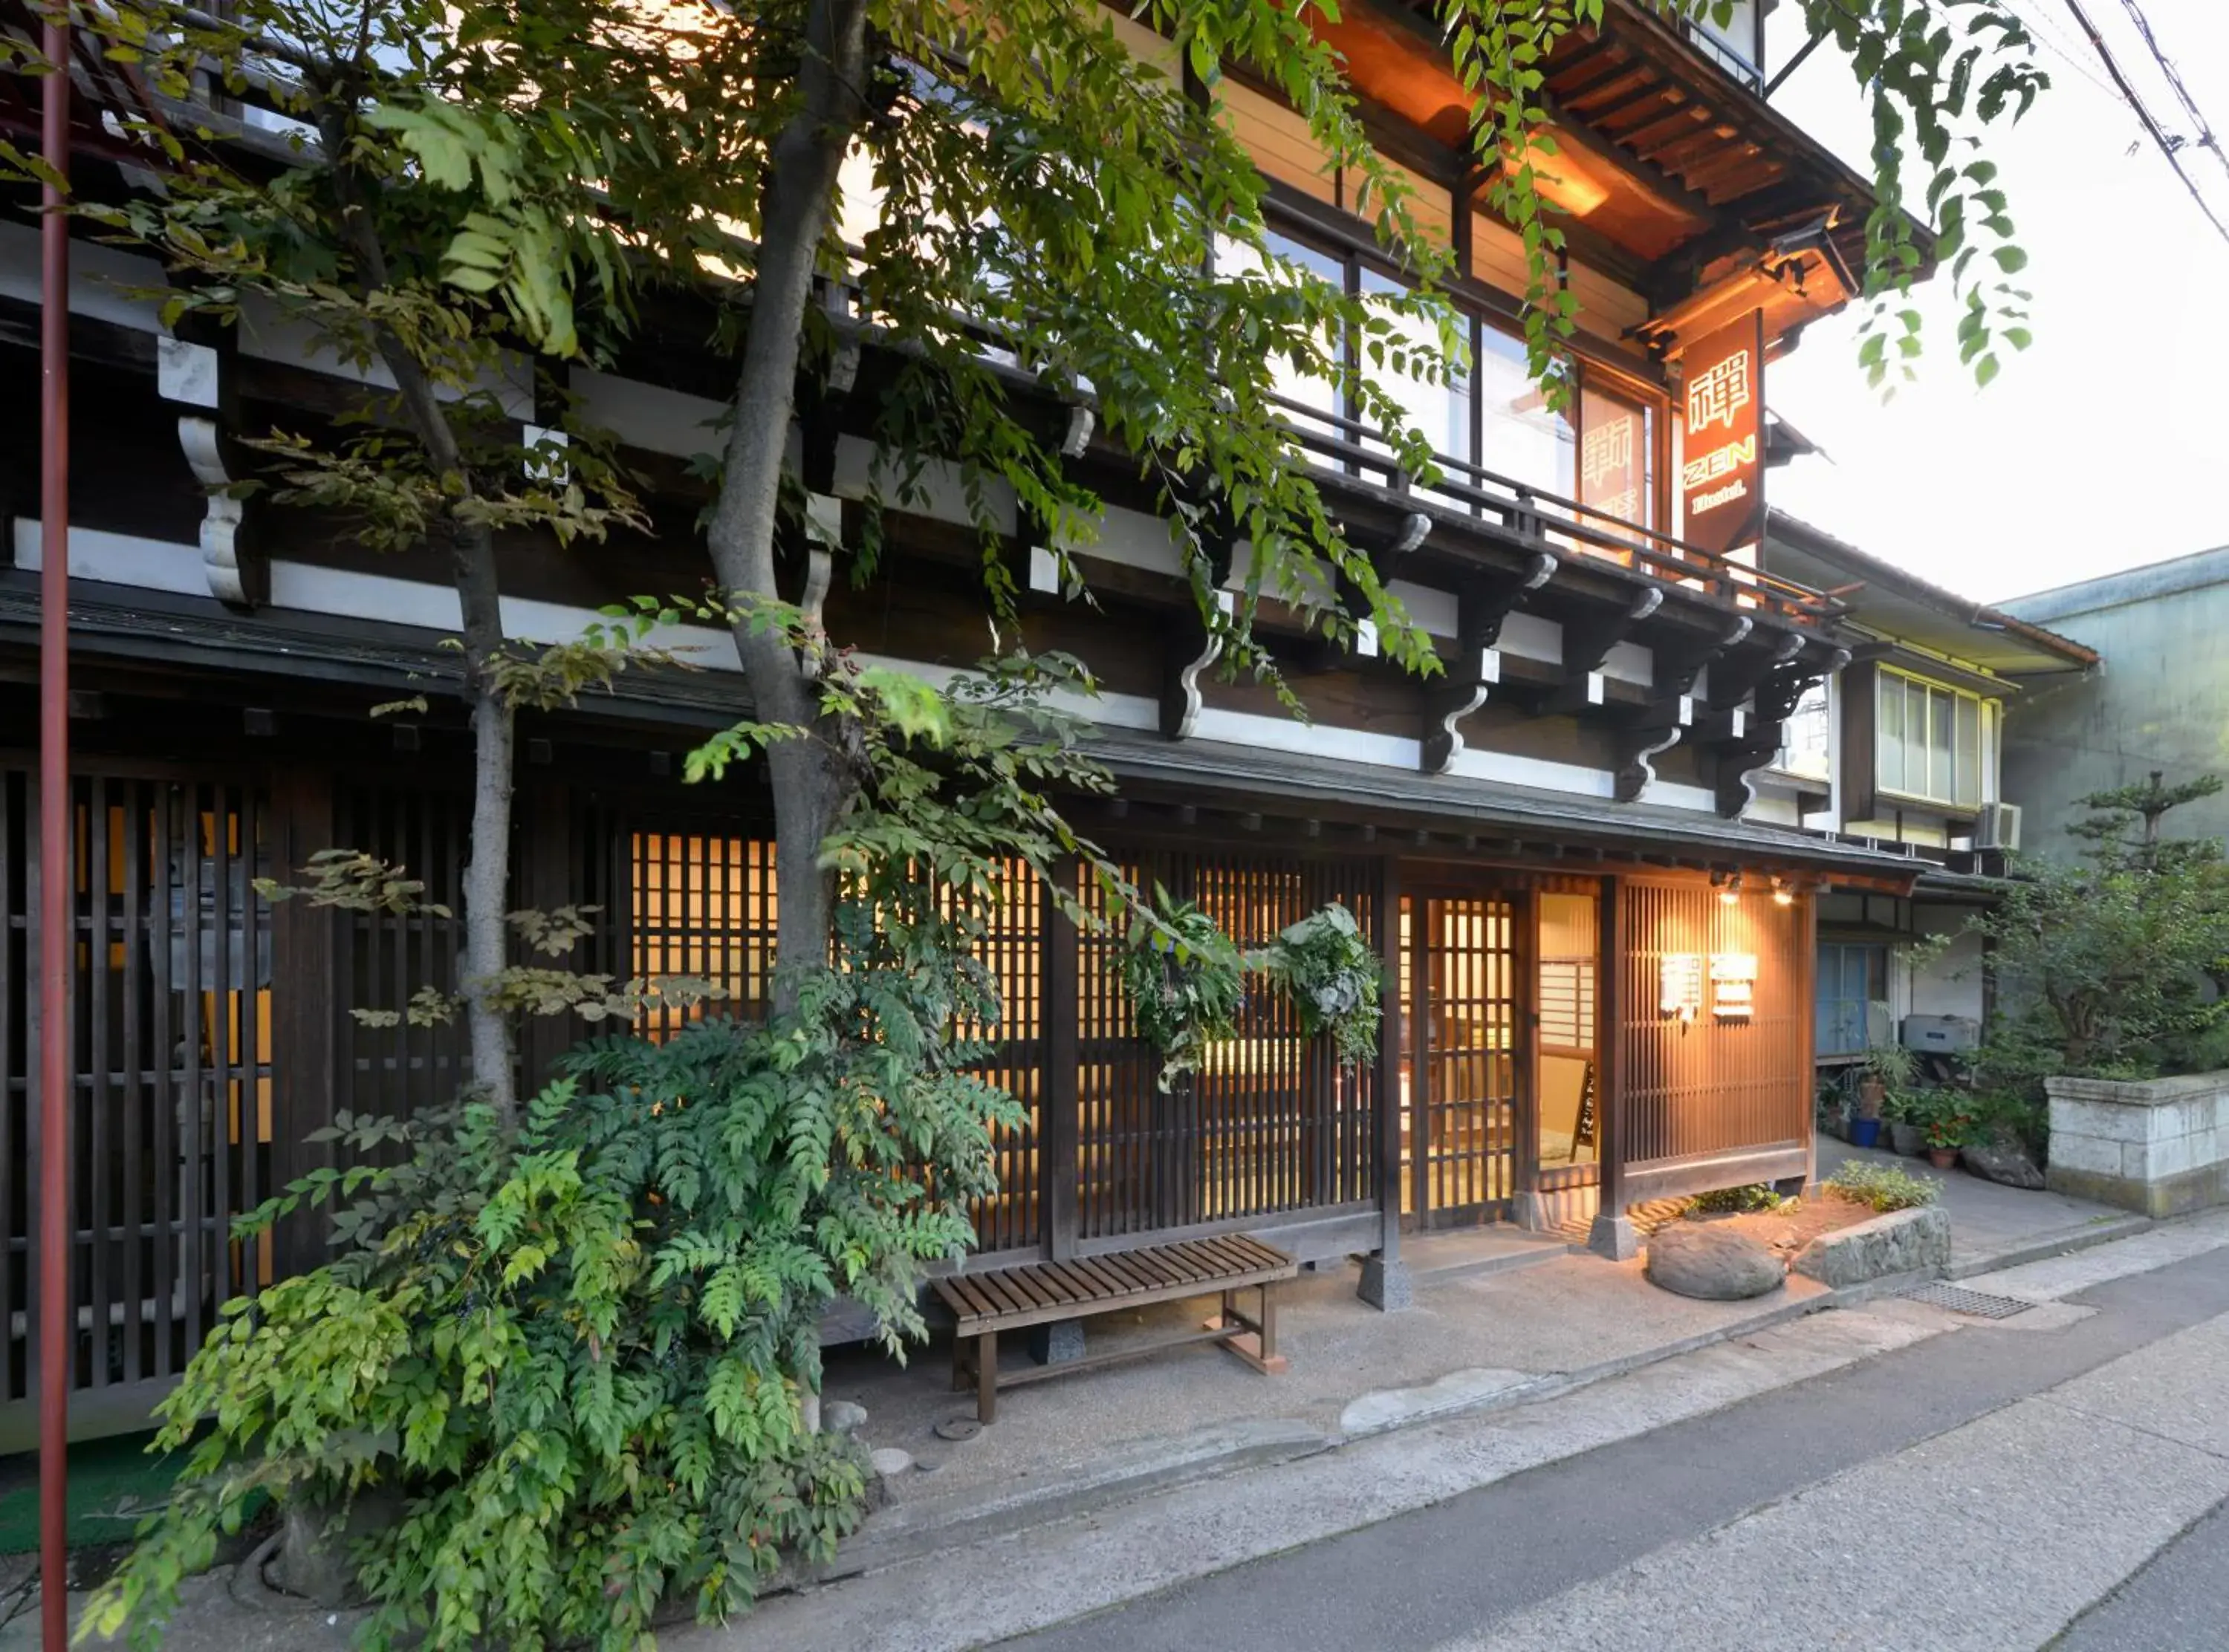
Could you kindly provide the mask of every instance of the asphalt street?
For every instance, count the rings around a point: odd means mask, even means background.
[[[2039,1647],[2087,1606],[2058,1644],[2087,1652],[2221,1652],[2229,1647],[2229,1470],[2211,1435],[2155,1458],[2148,1419],[2194,1410],[2181,1384],[2229,1390],[2229,1370],[2214,1367],[2229,1314],[2229,1250],[2100,1286],[2070,1299],[2095,1313],[2055,1330],[1981,1325],[1506,1480],[1440,1504],[1003,1644],[1042,1652],[1184,1652],[1204,1646],[1277,1652],[1506,1646],[1596,1644],[1605,1634],[1649,1645],[1787,1646],[1790,1618],[1820,1613],[1833,1646]],[[2042,1586],[2032,1578],[1992,1613],[1991,1603],[2053,1543],[2073,1540]],[[1954,1591],[1917,1640],[1895,1615],[1947,1583]],[[1893,1545],[1939,1527],[1948,1548],[1904,1565]],[[2119,1405],[2085,1411],[2082,1383],[2053,1396],[2073,1379],[2105,1385]],[[1815,1563],[1841,1604],[1796,1596]],[[1974,1619],[1946,1622],[1962,1572]]]

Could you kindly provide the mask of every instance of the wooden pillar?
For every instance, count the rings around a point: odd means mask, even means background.
[[[1037,1147],[1044,1247],[1050,1259],[1064,1262],[1076,1257],[1078,1239],[1077,1166],[1079,1139],[1078,932],[1075,923],[1048,887],[1040,889],[1045,952],[1043,959],[1041,1017],[1044,1069],[1040,1076],[1040,1129]],[[1074,859],[1063,859],[1053,874],[1067,891],[1076,891],[1077,870]]]
[[[1807,1193],[1817,1176],[1816,1089],[1816,989],[1818,910],[1819,896],[1807,890],[1799,895],[1801,948],[1797,966],[1799,978],[1795,1000],[1798,1008],[1799,1038],[1802,1054],[1798,1071],[1803,1091],[1799,1098],[1800,1130],[1804,1147],[1806,1165],[1801,1193]]]
[[[517,811],[515,884],[520,907],[544,912],[584,901],[573,793],[562,784],[521,789]],[[536,1094],[554,1075],[556,1061],[581,1038],[581,1026],[568,1015],[525,1017],[519,1033],[521,1097]],[[527,960],[535,965],[568,969],[594,968],[581,954],[594,941],[582,941],[565,955],[555,957],[537,953]],[[621,982],[635,974],[631,957],[622,957],[610,972]],[[607,892],[607,903],[624,898],[616,892]],[[609,912],[598,915],[607,924]]]
[[[1621,880],[1612,874],[1603,876],[1598,919],[1600,951],[1597,965],[1598,1081],[1598,1157],[1601,1186],[1599,1207],[1590,1234],[1590,1247],[1598,1253],[1622,1261],[1638,1253],[1638,1235],[1626,1213],[1627,1097],[1625,1085],[1628,937]]]
[[[1412,1303],[1412,1283],[1399,1254],[1403,1194],[1401,1156],[1401,1052],[1406,1030],[1401,990],[1401,881],[1398,863],[1390,854],[1383,859],[1375,912],[1378,948],[1385,974],[1377,1072],[1377,1191],[1381,1207],[1380,1247],[1365,1260],[1359,1293],[1365,1302],[1389,1312],[1406,1308]]]
[[[273,1182],[279,1188],[333,1160],[333,1144],[305,1140],[311,1133],[331,1124],[336,1110],[337,1019],[352,1007],[336,1004],[340,944],[347,914],[296,899],[275,903],[271,909],[273,967],[272,1019]],[[271,797],[273,875],[282,884],[295,881],[317,852],[337,846],[334,784],[331,773],[316,767],[282,765],[273,776]],[[276,1271],[282,1276],[305,1271],[325,1259],[326,1212],[305,1207],[282,1221],[276,1233]]]
[[[1529,880],[1508,890],[1513,932],[1510,957],[1513,979],[1511,984],[1512,1009],[1513,1140],[1511,1156],[1511,1210],[1519,1226],[1538,1231],[1552,1226],[1539,1195],[1539,1037],[1540,1013],[1539,917],[1541,903],[1537,882]]]

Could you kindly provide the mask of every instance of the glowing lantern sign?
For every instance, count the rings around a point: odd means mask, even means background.
[[[1721,556],[1759,541],[1764,522],[1763,432],[1763,311],[1757,310],[1693,344],[1684,353],[1684,432],[1680,484],[1683,509],[1683,539]]]

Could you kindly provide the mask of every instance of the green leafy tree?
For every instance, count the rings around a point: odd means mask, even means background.
[[[504,1119],[516,1111],[512,1003],[520,990],[506,925],[516,716],[565,705],[626,665],[630,648],[511,637],[503,624],[497,557],[499,541],[592,541],[648,527],[635,492],[598,432],[564,414],[542,432],[511,410],[522,393],[562,402],[549,370],[568,359],[596,358],[626,321],[639,228],[628,214],[680,209],[639,131],[663,131],[671,39],[646,21],[616,29],[613,8],[565,0],[524,8],[241,0],[217,17],[170,4],[123,7],[79,20],[107,54],[187,114],[125,124],[164,162],[160,189],[73,206],[110,234],[158,253],[170,277],[158,296],[164,324],[204,337],[252,317],[294,329],[370,386],[331,417],[247,436],[267,465],[235,490],[334,515],[374,549],[435,548],[446,559],[459,605],[462,695],[472,718],[474,765],[459,991],[416,1006],[421,1016],[464,1015],[475,1086]],[[220,112],[201,89],[214,85],[292,123],[284,132]],[[10,147],[0,162],[39,173],[38,163]],[[28,48],[10,36],[0,56],[26,62]],[[537,96],[558,80],[568,96]]]
[[[1003,1006],[977,951],[989,922],[1058,862],[1104,863],[1048,809],[1044,790],[1104,789],[1106,776],[1075,755],[1076,725],[1040,701],[1076,678],[1070,662],[1012,658],[925,696],[915,680],[833,662],[822,694],[862,732],[867,810],[829,845],[838,886],[831,956],[806,964],[768,1021],[708,1015],[663,1043],[619,1034],[588,1043],[511,1126],[484,1099],[406,1124],[344,1117],[332,1134],[361,1154],[401,1150],[401,1162],[318,1169],[240,1224],[248,1235],[306,1203],[340,1206],[338,1260],[231,1305],[162,1410],[160,1448],[189,1454],[177,1492],[83,1619],[82,1636],[128,1630],[134,1645],[157,1646],[182,1578],[206,1563],[262,1492],[324,1510],[382,1486],[400,1502],[396,1519],[368,1533],[353,1558],[371,1601],[366,1645],[637,1648],[659,1610],[690,1604],[706,1620],[743,1608],[786,1556],[823,1560],[860,1517],[865,1471],[858,1446],[807,1427],[823,1312],[840,1295],[872,1315],[894,1354],[925,1332],[917,1298],[923,1267],[973,1245],[969,1204],[995,1192],[993,1132],[1022,1123],[1021,1107],[980,1074]],[[337,861],[330,881],[393,903],[412,897],[385,869]],[[734,736],[699,755],[708,770],[732,759]]]
[[[810,733],[770,748],[787,963],[819,953],[833,890],[819,848],[858,800],[847,729],[821,721],[814,656],[749,617],[777,597],[775,544],[797,502],[787,457],[800,385],[823,381],[870,333],[906,356],[877,429],[889,490],[903,497],[928,459],[956,463],[987,531],[995,481],[1040,525],[1072,590],[1100,503],[1018,405],[1015,375],[1082,398],[1162,492],[1204,622],[1224,639],[1225,668],[1279,681],[1253,624],[1266,598],[1341,637],[1370,619],[1387,655],[1421,673],[1436,669],[1427,642],[1330,518],[1283,426],[1275,392],[1287,367],[1332,383],[1416,477],[1433,476],[1429,445],[1384,387],[1391,374],[1441,379],[1461,367],[1456,318],[1436,292],[1446,259],[1410,220],[1406,187],[1369,144],[1341,60],[1312,30],[1317,4],[1260,0],[1142,0],[1134,15],[1166,35],[1200,92],[1128,54],[1102,8],[1077,0],[1010,0],[991,14],[928,0],[784,0],[748,6],[241,0],[222,26],[166,4],[127,10],[111,46],[177,93],[211,64],[235,89],[279,68],[279,98],[316,130],[284,164],[246,153],[189,170],[192,186],[134,209],[137,231],[170,247],[185,272],[181,305],[222,304],[244,285],[292,303],[396,378],[419,516],[456,543],[472,692],[487,701],[487,663],[504,653],[488,557],[490,496],[530,503],[508,456],[475,465],[439,394],[472,385],[501,341],[558,357],[596,348],[646,280],[735,285],[718,344],[734,357],[736,387],[706,539],[761,720]],[[1991,327],[2019,295],[1983,285],[1976,253],[2008,275],[2021,259],[1978,133],[2042,89],[2022,27],[2001,0],[1803,0],[1806,23],[1842,54],[1874,107],[1876,189],[1865,286],[1884,307],[1922,272],[1906,182],[1916,149],[1943,257],[1970,301],[1961,353],[1994,373]],[[1534,370],[1558,400],[1576,304],[1558,275],[1564,241],[1532,163],[1554,149],[1540,95],[1548,54],[1570,29],[1603,21],[1606,0],[1443,0],[1449,61],[1476,99],[1473,125],[1492,205],[1520,231],[1530,267],[1526,322]],[[1220,89],[1242,72],[1281,93],[1422,285],[1409,295],[1349,295],[1269,253],[1262,179],[1220,114]],[[394,495],[392,441],[299,457],[357,496]],[[499,967],[495,854],[479,854],[466,909],[472,977]],[[508,757],[500,702],[481,722],[480,843],[500,841]],[[837,208],[847,156],[872,174],[877,220],[856,247],[842,244]],[[507,1083],[499,1015],[477,1002],[470,1011],[481,1082]],[[1223,612],[1210,537],[1252,547],[1237,611]],[[1010,576],[986,554],[986,599],[994,624],[1011,617]],[[1642,0],[1667,17],[1725,16],[1728,0]],[[830,279],[850,284],[857,304],[834,314],[813,295]],[[1898,357],[1917,353],[1917,311],[1900,311]],[[1886,372],[1888,332],[1866,340],[1867,371]],[[872,541],[850,548],[854,576],[872,573]]]
[[[2078,801],[2087,815],[2073,829],[2093,845],[2079,861],[2024,861],[1995,909],[1972,925],[1986,939],[1999,1003],[1979,1065],[1991,1083],[2033,1094],[2050,1073],[2139,1079],[2216,1063],[2229,1006],[2219,986],[2229,953],[2229,876],[2218,841],[2175,839],[2162,831],[2165,817],[2175,808],[2221,789],[2213,776],[2168,788],[2155,773],[2143,784],[2092,794]]]

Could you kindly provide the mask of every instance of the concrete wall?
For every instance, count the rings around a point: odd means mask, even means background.
[[[2229,1202],[2229,1073],[2215,1073],[2132,1083],[2070,1078],[2049,1078],[2050,1145],[2047,1185],[2054,1190],[2162,1218]]]
[[[2007,611],[2072,637],[2102,653],[2104,663],[2086,677],[2043,683],[2010,702],[2004,746],[2004,797],[2023,808],[2023,848],[2047,854],[2072,855],[2075,846],[2064,828],[2081,795],[2145,779],[2155,769],[2171,784],[2208,772],[2229,774],[2229,660],[2221,645],[2229,631],[2229,550],[2210,552],[2007,603]],[[2229,794],[2191,804],[2170,816],[2169,826],[2181,836],[2229,835]]]

